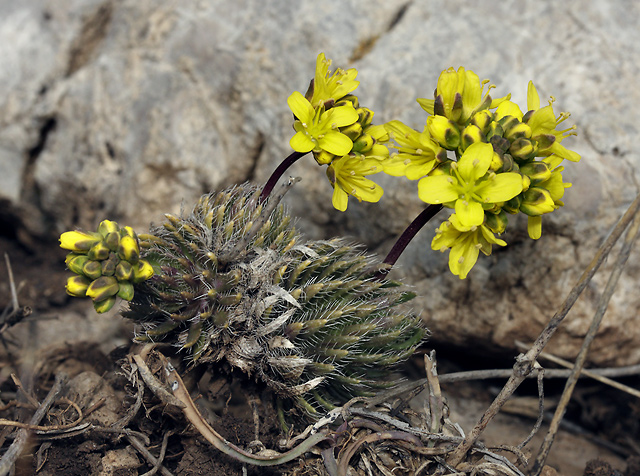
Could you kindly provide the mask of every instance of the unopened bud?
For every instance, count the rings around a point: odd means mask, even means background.
[[[66,265],[69,270],[76,274],[81,274],[83,273],[82,269],[85,264],[89,259],[86,255],[82,254],[69,253],[64,261]]]
[[[319,165],[323,165],[330,164],[336,157],[335,155],[323,149],[319,151],[321,152],[313,152],[313,154],[314,158]]]
[[[105,241],[101,241],[97,243],[88,251],[87,256],[92,260],[102,260],[108,258],[110,251],[104,242]]]
[[[486,142],[486,138],[479,127],[475,125],[469,125],[462,130],[461,137],[461,145],[464,150],[472,144],[480,142]]]
[[[528,125],[518,121],[518,122],[507,129],[505,129],[504,137],[511,141],[513,141],[518,138],[525,138],[529,139],[532,135],[532,130]]]
[[[531,162],[520,166],[520,172],[530,178],[532,184],[535,185],[544,181],[548,180],[551,176],[551,171],[548,165],[544,162],[537,161],[539,162]]]
[[[127,281],[119,282],[119,287],[118,291],[117,296],[127,301],[131,301],[134,295],[134,285]]]
[[[88,260],[85,264],[82,269],[82,273],[86,276],[92,280],[94,280],[102,276],[102,272],[101,261]]]
[[[492,232],[498,234],[502,234],[506,229],[508,222],[508,217],[506,213],[502,210],[500,210],[499,213],[485,213],[486,225]]]
[[[104,242],[108,248],[112,251],[117,251],[120,241],[120,236],[119,232],[108,232],[104,239]]]
[[[509,148],[509,152],[514,158],[522,160],[527,160],[531,158],[536,151],[536,148],[531,140],[523,137],[517,139],[513,142]]]
[[[101,261],[101,265],[102,275],[107,276],[113,276],[117,265],[120,261],[115,253],[111,252],[108,259]]]
[[[345,96],[335,103],[334,107],[344,106],[347,105],[351,105],[356,109],[358,108],[359,104],[359,102],[357,96],[349,94]]]
[[[363,130],[362,124],[358,122],[354,122],[354,123],[348,126],[340,128],[340,132],[348,137],[354,142],[361,134]]]
[[[133,266],[129,262],[125,261],[120,261],[116,267],[114,275],[120,281],[127,281],[132,279],[134,275],[133,270]]]
[[[131,236],[127,235],[121,238],[120,243],[118,250],[118,254],[122,260],[128,261],[132,264],[136,264],[139,259],[139,254],[140,252],[138,243],[136,239]]]
[[[555,204],[550,195],[548,190],[537,187],[530,187],[527,191],[522,194],[523,200],[520,206],[520,211],[530,216],[536,216],[551,212],[555,210]]]
[[[99,225],[98,229],[98,233],[104,238],[110,233],[119,233],[119,228],[118,224],[114,221],[107,220],[103,220]]]
[[[521,195],[519,195],[503,203],[503,208],[507,213],[514,214],[518,213],[522,200]]]
[[[86,291],[86,295],[91,298],[95,302],[101,302],[108,298],[117,294],[119,290],[119,285],[115,277],[109,276],[102,276],[91,283]]]
[[[474,114],[471,119],[470,123],[477,126],[483,133],[487,133],[489,129],[489,126],[493,119],[493,115],[490,111],[486,110],[482,110]]]
[[[358,121],[362,126],[363,128],[367,128],[371,123],[374,115],[373,111],[367,108],[361,107],[363,108],[357,108],[356,111],[358,114]]]
[[[115,304],[116,300],[116,296],[113,296],[99,302],[94,302],[94,308],[97,313],[104,313],[112,309]]]
[[[432,138],[438,142],[443,147],[450,150],[455,150],[460,144],[460,132],[455,124],[450,120],[443,116],[429,116],[427,119],[427,127]]]
[[[87,233],[79,231],[70,231],[62,234],[59,239],[61,248],[76,252],[86,252],[97,243],[100,241],[101,237],[98,233]]]
[[[89,279],[84,276],[73,276],[67,279],[66,288],[66,292],[70,295],[76,297],[86,297],[86,292],[91,282]]]
[[[150,278],[154,273],[153,267],[148,261],[144,260],[139,260],[137,264],[133,266],[134,275],[133,282],[138,283],[142,282]]]
[[[368,134],[362,134],[354,141],[352,150],[355,152],[364,153],[370,151],[374,144],[374,139]]]

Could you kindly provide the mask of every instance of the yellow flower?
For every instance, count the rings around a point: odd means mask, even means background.
[[[461,224],[457,216],[454,214],[436,230],[436,235],[433,240],[431,245],[432,249],[444,251],[450,248],[449,261],[449,267],[452,273],[461,279],[465,279],[468,274],[475,264],[481,250],[487,256],[491,254],[493,243],[502,246],[506,246],[506,242],[495,237],[493,233],[484,225],[470,227],[466,227]]]
[[[483,109],[496,107],[510,95],[493,101],[489,93],[494,86],[490,85],[483,97],[484,86],[490,81],[486,80],[480,81],[479,77],[471,70],[466,70],[462,66],[456,71],[451,67],[441,73],[437,83],[434,100],[419,98],[418,102],[425,111],[432,115],[441,115],[461,125],[465,125],[474,113]]]
[[[331,75],[328,67],[332,64],[330,59],[326,59],[324,53],[320,53],[317,58],[315,76],[311,87],[313,92],[310,102],[313,107],[316,108],[328,102],[336,102],[357,88],[359,84],[355,79],[357,75],[357,70],[352,68],[345,71],[339,68]]]
[[[419,198],[429,204],[445,204],[452,202],[459,220],[462,225],[466,227],[480,226],[484,220],[484,210],[483,205],[507,201],[519,194],[522,190],[522,175],[512,172],[496,174],[489,170],[494,154],[492,145],[484,143],[476,143],[469,146],[458,161],[451,164],[450,175],[445,174],[425,177],[418,182]]]
[[[97,233],[88,233],[80,231],[69,231],[63,233],[59,238],[61,248],[77,252],[86,252],[103,238]]]
[[[396,144],[397,153],[392,154],[388,159],[382,162],[382,166],[385,173],[394,176],[405,176],[411,180],[416,180],[428,174],[438,164],[438,156],[442,156],[447,153],[436,143],[432,139],[426,126],[421,134],[399,121],[395,120],[385,124],[386,130],[391,134],[393,139]]]
[[[296,133],[289,142],[291,146],[296,152],[306,153],[310,151],[319,152],[323,150],[339,156],[349,153],[353,145],[352,140],[337,128],[350,125],[358,120],[358,116],[352,105],[341,106],[332,108],[325,112],[323,105],[314,110],[309,101],[296,91],[288,99],[289,106],[297,119],[294,124]]]
[[[378,185],[364,176],[379,173],[382,169],[380,163],[377,159],[360,156],[346,155],[333,161],[328,168],[326,173],[334,188],[332,200],[333,206],[340,211],[345,211],[347,208],[349,194],[361,201],[374,202],[378,202],[383,194],[383,189]]]

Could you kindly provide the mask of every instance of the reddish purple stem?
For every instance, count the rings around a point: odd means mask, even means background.
[[[307,153],[303,153],[294,151],[277,167],[268,180],[265,185],[263,189],[259,198],[259,202],[264,202],[269,196],[273,190],[278,181],[287,169],[294,163]]]

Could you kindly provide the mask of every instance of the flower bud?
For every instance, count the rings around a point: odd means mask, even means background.
[[[471,119],[470,123],[478,127],[482,132],[486,134],[488,132],[490,124],[493,119],[493,114],[489,111],[485,109],[474,114]]]
[[[98,232],[104,239],[110,233],[119,233],[119,228],[118,224],[114,221],[107,220],[103,220],[98,227]]]
[[[79,231],[69,231],[62,234],[59,239],[61,248],[77,252],[86,252],[101,239],[100,235],[96,233],[87,233]]]
[[[506,213],[502,210],[500,210],[499,213],[485,213],[485,225],[494,233],[498,234],[502,234],[506,229],[508,222],[508,218]]]
[[[110,251],[106,244],[102,240],[93,246],[87,253],[90,260],[103,260],[108,258]]]
[[[108,232],[103,241],[106,245],[111,251],[117,251],[119,246],[120,240],[120,236],[119,232]]]
[[[456,125],[450,120],[443,116],[429,116],[427,119],[427,127],[432,138],[443,147],[450,150],[455,150],[460,144],[460,133]]]
[[[99,302],[94,302],[94,308],[97,313],[104,313],[112,309],[116,301],[116,298],[117,297],[113,296]]]
[[[357,96],[349,94],[340,99],[339,101],[335,102],[334,107],[336,107],[348,105],[352,105],[354,109],[358,109],[359,103]]]
[[[82,254],[69,253],[64,261],[66,265],[69,270],[76,274],[81,274],[83,273],[82,269],[84,265],[89,259],[86,255]]]
[[[500,118],[498,122],[501,126],[504,132],[503,135],[505,138],[507,135],[509,130],[514,127],[521,123],[520,122],[517,117],[511,116],[512,115],[507,115],[501,118]]]
[[[356,111],[358,114],[358,121],[362,126],[363,128],[367,128],[371,123],[373,118],[374,112],[367,108],[361,107],[363,108],[357,108]]]
[[[512,214],[516,214],[519,211],[522,200],[522,194],[521,194],[504,203],[502,209],[508,213]]]
[[[131,280],[134,276],[133,266],[129,262],[125,261],[121,261],[117,264],[114,275],[118,281],[126,281]]]
[[[330,164],[336,157],[337,156],[323,149],[319,151],[321,152],[313,152],[313,154],[314,158],[319,165],[323,165]]]
[[[530,216],[536,216],[551,212],[555,210],[555,204],[550,195],[548,190],[537,187],[530,187],[527,191],[522,194],[523,200],[520,206],[520,211]]]
[[[358,122],[354,122],[353,124],[340,128],[340,132],[348,137],[354,142],[361,134],[363,130],[363,125]]]
[[[140,250],[137,240],[131,236],[127,235],[121,238],[119,247],[118,252],[119,257],[123,260],[128,261],[132,264],[136,264],[139,260],[139,256]]]
[[[153,267],[148,261],[144,260],[139,260],[137,264],[133,266],[133,270],[134,274],[133,281],[135,283],[139,283],[144,281],[150,278],[154,273]]]
[[[115,253],[111,252],[108,259],[101,261],[101,268],[103,276],[113,276],[115,272],[116,267],[120,261]]]
[[[469,125],[464,128],[461,134],[461,146],[464,151],[470,144],[481,142],[486,142],[486,138],[479,127],[475,125]]]
[[[520,166],[520,172],[530,178],[531,184],[535,185],[539,183],[543,182],[547,180],[551,177],[551,171],[548,165],[544,162],[531,162]]]
[[[132,301],[134,294],[134,286],[129,282],[125,281],[119,283],[119,287],[118,291],[117,296],[127,301]]]
[[[102,274],[101,262],[93,260],[87,260],[82,269],[82,273],[93,281],[103,275]]]
[[[101,302],[108,298],[117,294],[119,290],[119,285],[115,277],[109,276],[103,276],[91,282],[86,291],[86,295],[91,298],[95,302]]]
[[[513,142],[509,148],[509,152],[514,158],[522,160],[527,160],[531,158],[536,151],[533,142],[529,139],[522,137],[517,139]]]
[[[91,282],[89,279],[83,276],[72,276],[67,279],[66,288],[66,292],[70,295],[76,297],[85,297],[87,289]]]
[[[521,137],[529,139],[532,135],[532,130],[528,125],[521,122],[516,122],[518,123],[512,125],[509,129],[505,129],[504,137],[511,141]]]
[[[361,134],[353,144],[353,152],[357,152],[362,153],[368,152],[373,147],[374,143],[374,139],[368,134]]]

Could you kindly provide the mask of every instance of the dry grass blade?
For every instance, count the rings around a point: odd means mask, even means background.
[[[600,298],[596,312],[582,344],[570,377],[567,381],[547,434],[540,449],[531,472],[532,476],[538,476],[541,472],[556,435],[578,379],[579,374],[585,363],[590,346],[594,339],[599,328],[611,298],[615,290],[620,276],[629,256],[640,226],[640,213],[636,213],[633,221],[627,233],[622,247],[603,293]]]
[[[476,425],[454,452],[449,461],[450,465],[455,466],[462,462],[487,425],[495,416],[503,405],[511,396],[533,369],[534,363],[542,351],[577,300],[624,231],[638,213],[640,206],[640,195],[638,195],[605,241],[600,247],[591,262],[565,300],[562,305],[543,330],[527,353],[518,357],[514,366],[512,375]]]

